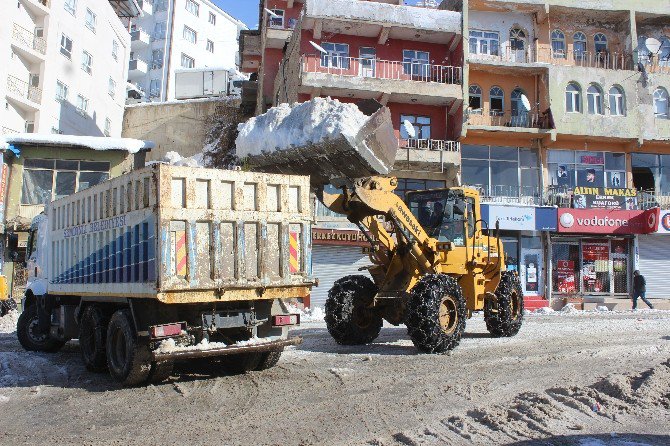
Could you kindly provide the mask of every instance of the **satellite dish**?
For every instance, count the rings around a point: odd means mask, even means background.
[[[275,13],[271,10],[267,8],[264,8],[265,12],[273,18],[280,18],[280,16]]]
[[[408,120],[404,120],[403,122],[403,126],[408,135],[411,139],[415,139],[416,137],[416,132],[414,127]]]
[[[329,52],[314,42],[312,41],[308,42],[318,51],[322,53],[326,54]]]
[[[523,105],[526,109],[528,111],[532,110],[531,109],[531,105],[529,101],[529,100],[525,94],[521,94],[521,96],[520,98]]]
[[[656,54],[658,53],[661,47],[661,42],[658,40],[654,38],[647,38],[645,41],[645,45],[646,47],[651,53]]]

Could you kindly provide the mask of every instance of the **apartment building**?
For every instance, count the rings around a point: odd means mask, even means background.
[[[611,1],[605,9],[574,1],[544,1],[475,0],[463,2],[443,2],[443,7],[467,12],[463,33],[469,37],[465,52],[464,75],[468,98],[461,141],[461,176],[463,183],[478,187],[489,204],[487,211],[488,224],[500,223],[510,266],[519,271],[526,295],[591,305],[628,303],[634,269],[640,269],[647,278],[649,295],[668,298],[661,272],[670,267],[666,254],[670,240],[663,236],[670,221],[667,217],[656,231],[659,216],[648,209],[659,204],[665,209],[670,191],[663,163],[670,153],[670,123],[668,112],[668,90],[670,86],[670,5],[652,1]],[[537,216],[546,211],[541,205],[557,206],[555,218],[542,219]]]
[[[239,67],[238,40],[240,32],[247,29],[245,25],[222,10],[209,0],[146,0],[139,2],[142,12],[141,16],[131,21],[131,50],[128,74],[128,82],[149,101],[166,101],[175,99],[175,74],[177,70],[209,67],[231,69]]]
[[[0,79],[0,92],[4,105],[0,110],[2,133],[52,133],[95,136],[120,136],[125,100],[125,87],[130,51],[130,37],[117,14],[130,15],[139,13],[133,1],[65,0],[16,0],[2,10],[6,15],[6,26],[0,27]]]

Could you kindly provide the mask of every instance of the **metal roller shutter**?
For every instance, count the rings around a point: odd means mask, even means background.
[[[368,255],[363,255],[361,247],[313,245],[312,256],[313,276],[319,279],[319,286],[312,289],[310,303],[311,307],[324,307],[328,294],[335,281],[348,275],[364,275],[369,277],[368,271],[359,271],[358,268],[371,264]]]
[[[646,296],[654,298],[670,298],[670,277],[667,272],[670,271],[670,235],[666,236],[658,235],[638,235],[639,269],[641,273],[646,279]]]

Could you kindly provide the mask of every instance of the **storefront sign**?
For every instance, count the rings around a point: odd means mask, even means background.
[[[591,187],[576,187],[574,190],[573,207],[579,209],[589,208],[606,209],[634,210],[638,209],[637,196],[637,191],[634,189],[612,188]]]
[[[660,210],[660,216],[659,223],[657,233],[662,234],[670,234],[670,210]]]
[[[5,207],[5,197],[7,189],[8,171],[8,165],[3,162],[3,156],[0,152],[0,163],[2,167],[0,177],[0,223],[4,223]]]
[[[557,276],[558,282],[557,284],[558,292],[564,293],[575,292],[576,288],[575,280],[575,276],[574,261],[568,260],[557,260]]]
[[[312,240],[314,245],[326,245],[349,246],[354,246],[369,247],[370,245],[362,231],[352,230],[340,230],[332,229],[312,228]]]
[[[500,230],[534,231],[549,231],[556,230],[557,214],[555,208],[549,207],[519,206],[509,206],[485,204],[481,206],[482,214],[482,219],[488,223],[489,229],[494,229],[496,225],[496,221],[499,222]]]
[[[584,233],[607,234],[646,234],[657,231],[659,220],[659,209],[655,208],[643,211],[627,210],[581,209],[562,209],[558,210],[558,233]]]

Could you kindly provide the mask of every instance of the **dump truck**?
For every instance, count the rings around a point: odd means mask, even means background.
[[[246,163],[260,171],[310,175],[313,190],[324,205],[357,225],[369,242],[370,278],[364,275],[347,276],[337,281],[329,292],[325,307],[327,329],[339,344],[352,345],[372,342],[379,335],[384,319],[393,325],[406,324],[409,336],[419,351],[430,353],[444,353],[457,346],[465,329],[466,321],[474,312],[483,311],[488,331],[495,337],[516,335],[522,325],[524,304],[520,281],[515,271],[507,271],[504,252],[497,228],[488,228],[482,217],[478,191],[467,187],[456,187],[407,193],[404,200],[394,193],[398,183],[396,178],[388,175],[398,147],[388,109],[380,105],[365,117],[360,112],[369,108],[369,102],[360,110],[337,103],[331,105],[336,112],[350,120],[348,128],[358,121],[359,129],[343,134],[326,135],[303,146],[285,145],[277,148],[275,142],[267,141],[269,147],[246,151]],[[259,141],[255,136],[254,121],[242,128],[238,142]],[[283,122],[291,122],[292,111],[283,113],[272,126],[281,129]],[[315,105],[314,120],[326,113],[322,102]]]
[[[27,351],[55,352],[71,339],[78,339],[82,359],[89,371],[107,371],[124,386],[163,381],[170,375],[174,362],[213,356],[225,367],[236,372],[266,369],[276,364],[284,348],[302,342],[298,337],[289,338],[288,329],[299,324],[299,314],[289,312],[288,299],[306,298],[314,282],[311,277],[311,210],[308,177],[172,166],[161,164],[128,173],[46,205],[45,213],[35,218],[29,237],[29,281],[17,327],[18,340]]]

